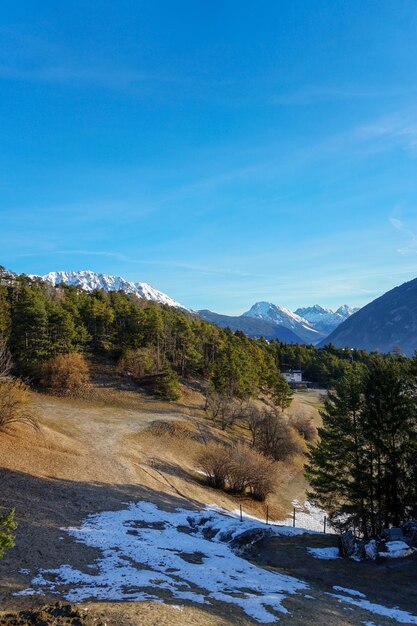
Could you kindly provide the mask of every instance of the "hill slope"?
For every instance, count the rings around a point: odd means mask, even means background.
[[[361,349],[365,349],[369,351],[378,350],[385,352],[391,351],[395,346],[399,346],[406,355],[412,355],[417,348],[417,278],[389,291],[355,313],[344,322],[320,344],[332,343],[338,347],[348,346]]]

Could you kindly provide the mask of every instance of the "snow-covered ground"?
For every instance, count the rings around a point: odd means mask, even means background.
[[[414,549],[408,546],[408,544],[403,541],[390,541],[385,543],[386,552],[380,552],[379,555],[380,557],[391,558],[401,558],[405,557],[410,556],[414,553]]]
[[[70,590],[63,593],[69,601],[83,601],[88,599],[141,601],[158,600],[167,595],[176,601],[184,600],[207,604],[215,600],[239,606],[250,616],[262,623],[275,622],[277,612],[287,612],[281,603],[287,596],[309,588],[306,583],[289,576],[264,570],[235,555],[228,543],[244,531],[259,528],[260,523],[246,519],[241,523],[237,517],[226,516],[215,510],[207,510],[200,513],[188,510],[164,511],[151,503],[129,504],[125,510],[91,515],[80,528],[71,528],[66,530],[77,541],[102,550],[102,557],[91,565],[91,575],[80,571],[67,564],[53,570],[41,571],[32,579],[31,588],[20,593],[28,595],[46,591],[62,593],[62,586],[69,586]],[[272,533],[294,534],[302,532],[298,529],[273,527]]]
[[[338,594],[328,594],[342,602],[347,603],[368,611],[376,615],[387,617],[401,624],[417,624],[417,616],[411,614],[396,607],[390,608],[377,604],[368,601],[365,595],[353,590],[334,586],[333,589],[337,591],[343,591],[344,595]]]
[[[295,522],[297,527],[318,532],[323,532],[324,528],[324,518],[326,517],[326,513],[317,507],[313,505],[308,501],[302,502],[295,500],[292,504],[295,509]],[[288,516],[280,523],[289,526],[293,526],[293,518],[292,514],[288,514]],[[327,521],[326,526],[326,534],[334,534],[335,532]]]
[[[64,529],[76,541],[101,551],[101,556],[89,565],[90,574],[67,563],[55,569],[42,570],[32,575],[31,586],[17,595],[41,595],[49,591],[74,602],[89,600],[138,601],[166,601],[181,609],[181,600],[209,605],[220,601],[239,607],[249,616],[262,623],[276,622],[277,615],[288,612],[282,602],[289,596],[298,593],[313,600],[313,596],[305,592],[310,588],[306,582],[284,574],[259,568],[236,554],[231,543],[247,531],[263,531],[278,535],[296,535],[315,531],[276,525],[268,526],[255,519],[247,517],[240,521],[238,512],[229,515],[215,507],[208,507],[202,511],[179,509],[167,511],[149,502],[129,503],[124,510],[104,512],[87,517],[81,527]],[[335,585],[335,593],[330,595],[338,601],[357,606],[374,614],[389,617],[400,623],[417,624],[417,617],[395,607],[389,608],[369,602],[363,593]]]
[[[308,547],[307,552],[315,558],[323,560],[332,560],[340,558],[339,555],[339,549],[336,547],[328,547],[318,548]]]

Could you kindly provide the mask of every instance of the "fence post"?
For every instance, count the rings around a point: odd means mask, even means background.
[[[266,525],[270,524],[269,523],[269,513],[268,504],[266,507]]]
[[[327,518],[328,517],[324,516],[324,534],[326,534],[326,532]]]
[[[295,527],[296,519],[296,510],[294,506],[293,511],[293,527]]]
[[[244,521],[243,520],[243,515],[242,506],[240,503],[240,522]]]

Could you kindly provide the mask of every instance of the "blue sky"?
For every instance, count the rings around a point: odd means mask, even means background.
[[[0,5],[0,263],[18,272],[39,273],[62,269],[90,269],[151,283],[188,306],[232,314],[247,310],[256,300],[267,300],[293,308],[318,302],[326,306],[361,305],[398,284],[417,276],[417,11],[416,0],[289,0],[227,1],[95,0],[64,3],[24,1]]]

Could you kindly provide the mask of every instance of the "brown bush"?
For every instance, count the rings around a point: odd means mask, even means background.
[[[267,495],[273,491],[275,484],[275,470],[274,463],[271,459],[267,459],[264,455],[244,445],[238,445],[231,449],[228,482],[229,489],[238,493],[246,493],[252,496],[254,499],[262,501],[266,499]]]
[[[276,410],[266,409],[258,412],[251,412],[248,426],[252,433],[252,446],[257,450],[266,456],[276,461],[285,460],[305,451],[302,442],[294,429],[288,422],[284,416]]]
[[[28,388],[23,382],[18,379],[8,378],[4,377],[0,379],[0,429],[4,430],[8,426],[14,423],[20,423],[28,425],[37,429],[37,422],[35,412],[30,397]]]
[[[45,363],[42,368],[41,375],[41,384],[45,387],[56,391],[73,392],[87,387],[89,382],[89,370],[86,362],[82,355],[75,353],[69,353],[56,356]]]
[[[222,489],[226,489],[230,463],[230,453],[228,448],[224,445],[212,442],[209,442],[203,449],[198,457],[198,463],[200,467],[206,475],[208,484],[215,488]]]
[[[306,415],[301,415],[292,416],[290,422],[291,426],[308,442],[311,442],[317,439],[317,429],[312,418]]]
[[[193,439],[197,438],[197,434],[191,424],[190,424],[184,420],[174,420],[170,421],[160,420],[155,420],[146,430],[156,437],[167,437],[179,439]]]
[[[263,501],[273,491],[275,484],[275,469],[273,461],[266,459],[264,455],[241,444],[231,447],[211,442],[201,450],[198,460],[200,468],[207,474],[207,480],[210,486],[234,493],[249,495],[255,499]]]

